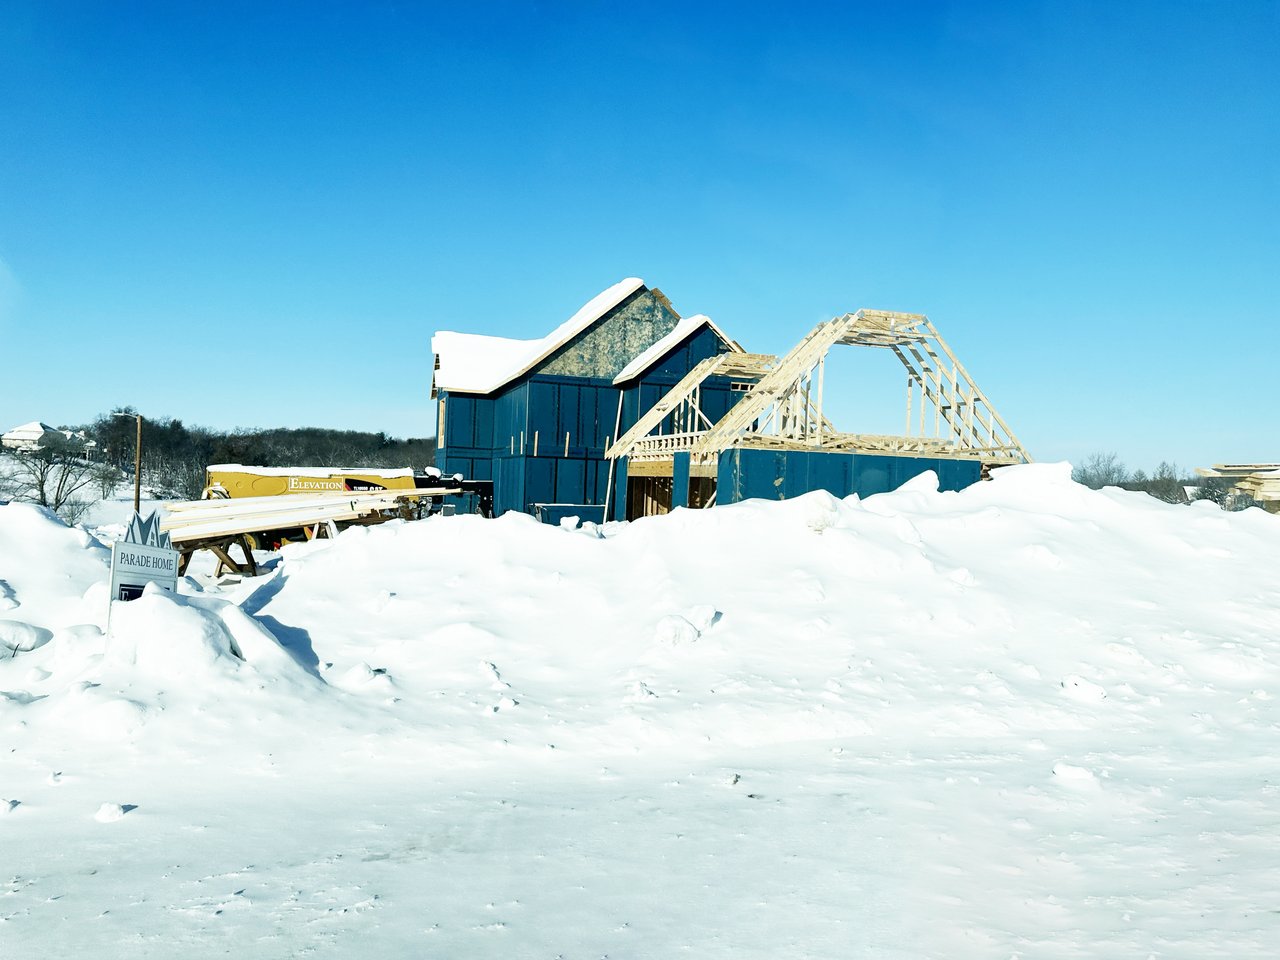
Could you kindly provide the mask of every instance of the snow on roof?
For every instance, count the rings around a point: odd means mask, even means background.
[[[585,304],[571,317],[546,336],[535,340],[521,340],[444,331],[437,332],[431,340],[437,364],[434,381],[436,389],[473,393],[490,393],[529,370],[645,285],[640,278],[627,278],[603,291]]]
[[[709,327],[735,352],[742,352],[740,346],[726,335],[710,318],[704,315],[696,315],[682,319],[672,331],[631,360],[613,380],[614,385],[623,383],[641,374],[668,352],[676,347],[705,326]]]
[[[53,436],[70,438],[72,434],[68,431],[60,431],[37,420],[14,428],[0,436],[0,445],[12,449],[33,449],[43,444],[47,437]]]
[[[45,434],[55,432],[59,432],[52,427],[39,421],[33,421],[28,423],[15,427],[4,434],[5,437],[14,438],[39,437]]]

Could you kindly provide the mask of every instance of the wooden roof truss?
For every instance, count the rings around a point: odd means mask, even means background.
[[[689,450],[695,464],[712,464],[724,450],[734,447],[758,447],[789,450],[821,450],[977,459],[990,463],[1026,462],[1031,459],[1008,426],[930,322],[922,315],[863,309],[819,324],[783,358],[754,354],[726,354],[701,362],[605,453],[610,459],[662,460],[679,451]],[[826,357],[836,344],[889,349],[906,370],[905,433],[899,436],[838,432],[823,413]],[[710,376],[728,376],[755,381],[744,397],[714,424],[699,409],[699,387]],[[674,414],[676,432],[652,435]]]

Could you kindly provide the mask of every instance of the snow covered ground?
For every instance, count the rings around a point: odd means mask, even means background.
[[[0,956],[481,957],[1274,957],[1280,938],[1280,606],[1280,518],[1075,486],[1065,465],[1013,467],[962,493],[938,493],[926,479],[863,502],[815,494],[780,504],[748,503],[599,528],[559,529],[511,515],[492,521],[463,516],[348,530],[333,541],[291,546],[265,576],[215,588],[207,575],[185,580],[181,598],[149,594],[106,615],[107,549],[23,504],[0,511]]]

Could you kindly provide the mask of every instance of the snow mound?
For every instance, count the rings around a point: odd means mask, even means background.
[[[1053,774],[1059,783],[1065,786],[1076,789],[1095,789],[1100,786],[1097,776],[1090,769],[1060,761],[1053,766]]]
[[[23,620],[37,627],[52,629],[105,616],[105,604],[96,614],[81,601],[90,586],[109,579],[111,551],[82,530],[65,524],[47,509],[29,504],[10,503],[0,506],[0,610],[12,610],[21,606]]]
[[[94,819],[101,823],[111,823],[119,821],[131,810],[135,809],[134,805],[124,805],[104,801],[94,815]]]
[[[13,652],[34,650],[48,642],[53,635],[51,631],[21,621],[7,620],[0,620],[0,649],[6,649]]]
[[[520,515],[443,517],[357,529],[285,550],[276,571],[231,593],[170,596],[153,590],[115,609],[107,632],[104,553],[37,511],[0,508],[0,575],[11,589],[16,656],[0,656],[1,794],[23,800],[3,825],[8,883],[1,920],[16,951],[39,956],[56,910],[72,948],[91,956],[119,953],[121,926],[95,920],[108,912],[171,942],[204,942],[217,915],[220,951],[261,952],[263,931],[281,930],[299,950],[395,955],[420,952],[425,902],[440,956],[491,956],[531,942],[545,955],[667,955],[744,942],[749,956],[1032,956],[1085,955],[1272,956],[1274,931],[1275,700],[1280,684],[1280,595],[1274,581],[1280,517],[1166,505],[1140,494],[1078,487],[1063,464],[998,470],[993,482],[945,493],[927,476],[884,496],[839,499],[821,491],[776,504],[756,501],[601,527],[575,536]],[[103,798],[130,798],[156,815],[96,831],[86,823]],[[103,862],[137,862],[122,884],[90,879]],[[99,807],[104,823],[127,817],[131,803]],[[247,890],[270,908],[250,922]]]
[[[310,686],[312,678],[265,627],[231,603],[214,598],[173,596],[149,585],[139,599],[113,607],[110,638],[106,650],[108,665],[134,676],[147,676],[171,689],[182,688],[197,694],[251,676],[255,683],[283,682]]]

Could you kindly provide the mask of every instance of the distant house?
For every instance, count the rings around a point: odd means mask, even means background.
[[[1243,506],[1253,504],[1260,506],[1269,513],[1280,514],[1280,463],[1256,463],[1252,464],[1217,464],[1210,468],[1197,468],[1197,473],[1211,482],[1216,481],[1230,485],[1227,503],[1228,509],[1237,509]]]
[[[34,421],[14,428],[0,436],[0,446],[10,449],[23,450],[34,449],[51,441],[63,441],[66,437],[66,433],[41,422]]]
[[[445,475],[460,473],[469,479],[494,481],[494,512],[525,511],[549,521],[573,512],[585,519],[601,519],[610,489],[605,449],[701,360],[742,349],[705,316],[682,318],[661,291],[647,287],[641,279],[628,278],[604,290],[546,336],[529,341],[444,331],[431,339],[435,360],[431,397],[437,400],[437,464]],[[703,404],[724,413],[738,398],[728,380],[705,385]],[[616,499],[611,514],[622,516]]]

